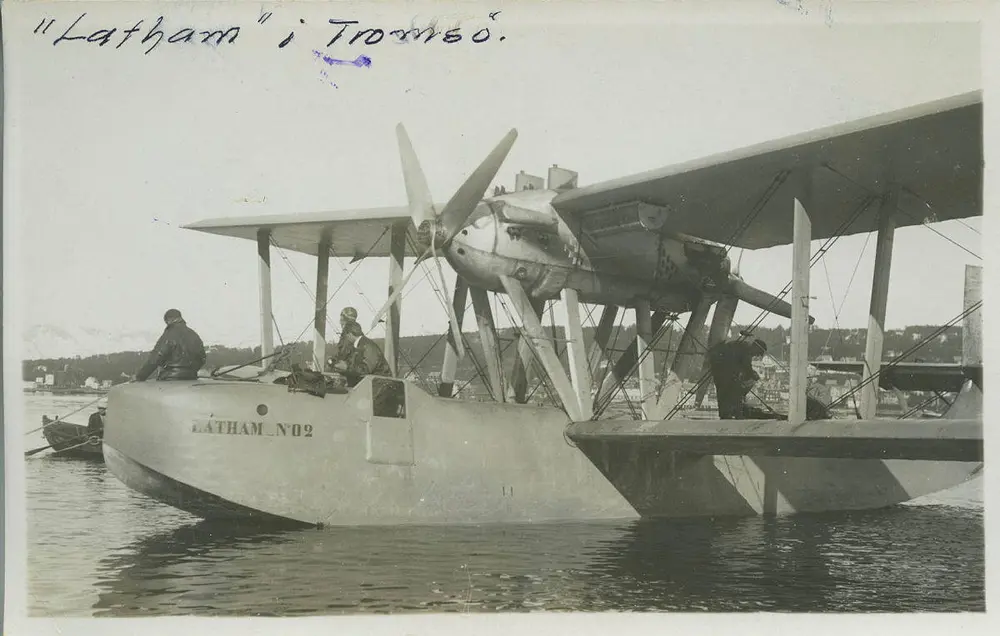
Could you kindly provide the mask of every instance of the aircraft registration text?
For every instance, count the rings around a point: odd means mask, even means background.
[[[191,424],[191,432],[198,434],[257,436],[284,437],[313,437],[313,426],[309,424],[300,424],[278,423],[268,424],[258,421],[244,421],[208,419],[210,420],[198,420]]]

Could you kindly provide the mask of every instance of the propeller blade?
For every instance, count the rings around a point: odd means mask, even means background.
[[[401,122],[396,126],[396,130],[404,179],[412,222],[418,229],[423,221],[433,221],[437,216],[437,211],[434,206],[427,182],[412,145],[404,126]]]
[[[487,189],[494,179],[517,137],[517,129],[511,129],[500,142],[454,194],[440,213],[438,221],[445,231],[445,237],[441,247],[446,247],[451,240],[460,230],[482,200]]]
[[[412,268],[404,278],[398,288],[394,290],[385,303],[376,314],[370,328],[373,330],[388,312],[390,308],[396,300],[402,293],[410,279],[417,270],[419,264],[433,253],[433,247],[426,250],[421,256],[417,258]]]

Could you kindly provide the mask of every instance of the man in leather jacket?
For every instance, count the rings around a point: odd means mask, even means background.
[[[362,327],[355,322],[345,325],[344,334],[353,346],[353,351],[348,361],[341,361],[334,365],[335,369],[340,370],[345,376],[348,386],[355,386],[361,379],[367,375],[391,376],[391,371],[382,351],[374,342],[363,335]]]
[[[147,361],[136,375],[136,381],[146,381],[155,370],[159,369],[158,380],[190,380],[197,379],[199,370],[205,365],[206,355],[203,342],[196,332],[189,328],[178,310],[170,309],[164,314],[164,321],[167,326],[155,346]]]
[[[353,338],[347,335],[347,326],[357,322],[357,310],[352,307],[345,307],[342,311],[340,315],[341,337],[338,343],[334,356],[327,360],[327,369],[335,368],[340,362],[349,363],[354,353]]]

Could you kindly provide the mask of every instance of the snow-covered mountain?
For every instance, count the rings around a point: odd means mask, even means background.
[[[93,355],[129,351],[149,351],[155,343],[161,332],[153,331],[143,331],[113,332],[105,330],[82,327],[71,327],[67,328],[48,325],[33,325],[24,333],[22,356],[27,359],[85,357]]]

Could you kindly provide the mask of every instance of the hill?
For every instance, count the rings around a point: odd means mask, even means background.
[[[118,382],[134,374],[142,364],[148,351],[123,351],[84,357],[37,358],[23,361],[23,380],[32,382],[42,370],[67,369],[78,384],[90,376],[102,381]],[[809,359],[828,356],[836,360],[860,360],[864,357],[865,333],[864,329],[812,329],[809,339]],[[444,336],[407,336],[401,339],[400,369],[404,374],[416,368],[422,377],[440,370],[445,344]],[[960,327],[952,327],[908,358],[934,362],[952,363],[960,360],[962,336]],[[884,348],[887,360],[900,355],[936,330],[936,326],[913,326],[886,332]],[[208,368],[247,363],[260,357],[260,348],[234,348],[218,345],[207,347]],[[758,328],[755,335],[767,343],[770,354],[782,361],[788,356],[788,329],[778,328]],[[476,365],[484,364],[478,333],[466,332],[466,337],[474,355],[463,358],[458,373],[460,378],[467,378],[476,373]],[[305,365],[311,358],[312,342],[299,342],[286,346],[290,351],[289,359],[281,366],[287,367],[291,364]],[[681,330],[676,325],[656,343],[655,351],[663,353],[673,350],[679,341]],[[634,326],[616,330],[610,347],[618,352],[624,350],[635,336]],[[514,330],[508,329],[499,331],[500,345],[508,369],[514,353],[508,349],[513,342]],[[557,348],[565,363],[565,345],[557,340],[563,339],[563,328],[554,328]],[[583,334],[589,347],[593,339],[595,329],[587,328]],[[701,335],[702,340],[706,335],[706,328]],[[381,339],[375,339],[381,347]],[[332,352],[332,343],[327,350]]]

